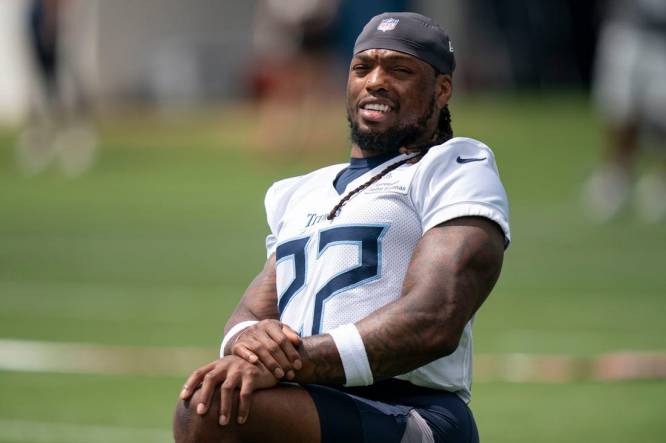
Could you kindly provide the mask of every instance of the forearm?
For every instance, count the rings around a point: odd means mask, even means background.
[[[273,254],[268,260],[262,271],[255,277],[246,290],[243,296],[225,324],[224,332],[226,336],[233,327],[243,322],[252,321],[259,321],[269,319],[279,319],[279,313],[277,307],[277,294],[275,280],[275,269],[274,267],[275,259]],[[230,350],[228,346],[234,342],[230,339],[223,353],[228,354]]]
[[[339,353],[331,336],[327,334],[304,337],[302,343],[298,350],[303,364],[302,369],[296,372],[296,376],[294,381],[304,384],[316,383],[321,384],[344,384],[346,379]]]
[[[357,328],[362,336],[371,369],[375,380],[390,378],[410,371],[451,353],[455,350],[466,321],[452,316],[447,317],[441,310],[427,309],[423,306],[418,306],[401,299],[388,305],[357,323]]]
[[[440,320],[431,313],[414,311],[406,315],[404,303],[400,300],[386,306],[355,324],[363,341],[373,377],[375,381],[392,377],[407,372],[454,351],[444,341],[445,334],[433,332],[443,330]],[[303,369],[297,372],[296,381],[301,383],[344,384],[346,380],[345,373],[338,349],[331,335],[324,334],[304,338],[299,351],[303,364]]]

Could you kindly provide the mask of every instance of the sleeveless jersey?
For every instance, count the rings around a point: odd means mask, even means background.
[[[468,138],[455,138],[443,144],[433,147],[417,162],[404,164],[351,198],[331,222],[326,216],[344,195],[390,165],[414,154],[398,155],[349,183],[341,196],[332,185],[337,175],[347,164],[329,166],[303,176],[278,181],[269,188],[265,202],[270,233],[266,240],[268,255],[276,254],[278,305],[281,320],[303,336],[321,334],[343,324],[357,322],[381,307],[400,298],[402,284],[415,247],[425,232],[442,222],[464,216],[486,217],[496,223],[504,233],[506,246],[510,241],[507,198],[500,180],[492,151],[482,143]],[[465,327],[457,349],[451,354],[397,377],[417,385],[455,392],[466,402],[470,399],[472,361],[472,320]]]

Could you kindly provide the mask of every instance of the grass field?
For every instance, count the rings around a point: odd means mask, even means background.
[[[264,257],[263,193],[272,180],[345,159],[348,146],[343,136],[308,153],[271,155],[251,149],[249,112],[216,111],[165,122],[150,116],[119,116],[101,125],[102,154],[95,169],[77,180],[67,179],[54,172],[30,178],[18,173],[13,163],[14,130],[0,130],[0,339],[13,339],[132,346],[209,348],[213,359],[225,319]],[[597,226],[582,218],[578,200],[579,186],[598,158],[600,140],[598,124],[583,96],[459,97],[453,107],[455,133],[480,138],[493,148],[510,198],[513,239],[498,286],[478,316],[475,325],[475,351],[484,354],[560,354],[586,357],[621,350],[666,351],[666,281],[663,270],[666,259],[666,225],[643,225],[629,214],[612,224]],[[168,441],[172,407],[183,378],[166,376],[38,373],[4,371],[0,373],[0,442],[67,442]],[[666,380],[607,382],[584,380],[554,384],[490,382],[475,384],[472,404],[484,442],[662,442],[666,440]]]

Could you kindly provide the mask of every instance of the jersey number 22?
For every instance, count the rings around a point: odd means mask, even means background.
[[[321,333],[322,320],[324,303],[332,297],[344,291],[375,280],[380,277],[381,261],[381,240],[388,226],[384,225],[346,225],[322,230],[312,236],[318,236],[317,260],[327,248],[337,244],[354,244],[359,248],[360,260],[359,265],[336,274],[322,286],[315,295],[314,312],[311,334],[315,335]],[[281,315],[291,299],[303,289],[307,280],[307,247],[312,237],[301,237],[278,245],[276,252],[276,265],[279,261],[291,258],[294,262],[294,279],[279,297],[278,308]]]

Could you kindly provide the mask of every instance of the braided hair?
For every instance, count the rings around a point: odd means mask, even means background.
[[[392,171],[407,163],[416,163],[426,154],[431,147],[441,144],[453,138],[453,132],[451,122],[451,115],[447,104],[440,112],[439,116],[437,129],[435,133],[435,140],[409,149],[417,151],[417,154],[390,165],[358,187],[352,190],[343,197],[327,215],[327,220],[332,220],[337,216],[344,205],[355,195],[361,192],[379,180],[387,174]]]

